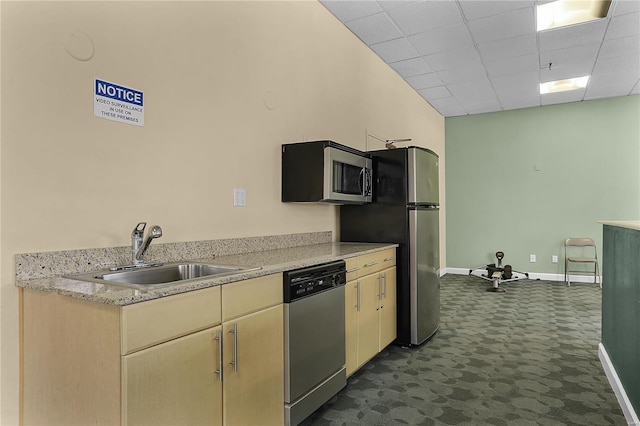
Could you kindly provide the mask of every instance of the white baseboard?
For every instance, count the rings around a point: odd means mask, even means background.
[[[538,273],[532,272],[528,272],[529,279],[538,280],[555,281],[564,282],[564,274]],[[441,276],[445,274],[468,275],[471,269],[467,268],[462,268],[448,267],[441,270]],[[583,275],[569,275],[570,282],[581,283],[593,283],[593,276]],[[598,277],[597,282],[598,284],[600,281],[600,277]]]
[[[605,348],[601,342],[598,349],[598,355],[606,375],[619,403],[627,422],[631,426],[640,426],[640,421],[634,410],[620,381],[618,376]]]

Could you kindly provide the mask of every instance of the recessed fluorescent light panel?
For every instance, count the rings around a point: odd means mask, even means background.
[[[586,22],[606,17],[611,4],[611,0],[558,0],[548,3],[542,4],[537,6],[537,30],[539,31]]]
[[[582,89],[586,87],[588,82],[589,76],[583,76],[569,79],[546,82],[540,84],[540,94],[554,93],[572,90]]]

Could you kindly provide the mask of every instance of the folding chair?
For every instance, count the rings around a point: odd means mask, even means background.
[[[571,270],[569,268],[572,263],[581,265],[590,264],[594,264],[594,284],[598,282],[599,274],[599,270],[596,245],[594,240],[590,238],[569,238],[565,240],[565,281],[570,287],[569,272],[577,272],[586,273],[585,269]],[[600,289],[602,286],[601,279],[600,281]]]

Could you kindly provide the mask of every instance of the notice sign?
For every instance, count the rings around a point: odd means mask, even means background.
[[[94,103],[94,116],[105,119],[140,126],[144,126],[143,92],[132,89],[101,80],[95,78]]]

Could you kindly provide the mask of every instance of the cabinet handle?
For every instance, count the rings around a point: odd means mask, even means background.
[[[350,273],[358,271],[362,268],[359,267],[354,268],[349,270],[346,270],[346,273]]]
[[[385,262],[391,261],[397,259],[394,257],[390,257],[385,259],[382,261]]]
[[[219,330],[214,338],[218,343],[218,369],[214,371],[216,372],[214,373],[218,374],[219,380],[221,383],[223,380],[223,368],[222,361],[223,357],[222,348],[222,332],[223,331]]]
[[[233,329],[229,331],[234,335],[233,342],[233,357],[230,363],[230,364],[234,365],[233,366],[234,373],[238,371],[238,340],[237,323],[234,323],[233,328]]]
[[[357,305],[356,303],[357,312],[360,312],[360,282],[358,281],[356,286],[357,290]]]
[[[386,273],[383,273],[384,286],[384,290],[383,293],[385,300],[387,296],[386,289],[387,291],[387,286]]]
[[[377,296],[380,301],[382,298],[382,274],[379,274],[377,278],[379,284],[378,287],[378,294]]]
[[[378,264],[378,262],[373,262],[369,263],[366,264],[362,266],[364,267],[364,268],[373,266]]]

